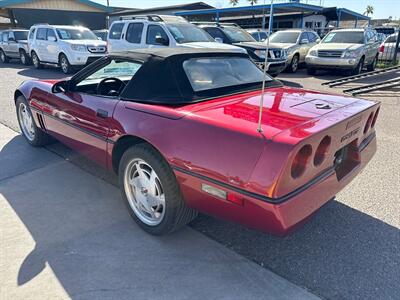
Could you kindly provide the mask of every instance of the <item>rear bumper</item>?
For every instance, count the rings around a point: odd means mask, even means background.
[[[219,185],[211,181],[207,182],[205,178],[193,176],[185,172],[175,170],[184,198],[188,206],[201,212],[239,223],[251,228],[278,235],[286,235],[304,223],[321,207],[330,200],[348,184],[367,164],[376,152],[376,139],[374,135],[359,149],[360,159],[359,164],[349,173],[339,181],[333,168],[326,172],[310,183],[303,189],[299,192],[290,195],[283,200],[278,203],[271,201],[264,201],[248,195],[237,194],[235,190],[231,190],[225,186]],[[210,185],[238,195],[243,198],[243,206],[217,198],[211,196],[201,191],[201,184],[205,182]]]
[[[324,58],[313,56],[308,55],[305,60],[308,68],[309,67],[310,67],[318,69],[352,69],[356,67],[359,61],[358,59],[352,59],[354,58],[349,59],[343,58]]]

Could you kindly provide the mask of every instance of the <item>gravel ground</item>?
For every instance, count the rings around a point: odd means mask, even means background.
[[[375,92],[364,98],[382,101],[382,106],[377,125],[378,151],[372,162],[353,182],[332,201],[323,207],[306,225],[290,236],[281,238],[251,230],[235,224],[202,215],[191,224],[193,228],[214,239],[266,268],[322,297],[330,299],[400,299],[400,290],[398,282],[400,275],[400,193],[399,189],[400,183],[399,163],[400,159],[400,89]],[[1,80],[0,85],[0,122],[14,129],[18,129],[12,100],[14,90],[21,81],[31,78],[62,78],[62,74],[55,70],[42,70],[38,71],[15,64],[0,65]],[[343,87],[334,89],[320,86],[322,82],[339,77],[335,75],[321,73],[314,77],[308,77],[303,69],[295,74],[281,74],[278,78],[288,85],[336,93],[340,93]],[[53,144],[50,149],[93,174],[115,184],[115,177],[72,151],[59,144]],[[357,84],[347,84],[346,88]],[[400,76],[395,73],[390,76]]]

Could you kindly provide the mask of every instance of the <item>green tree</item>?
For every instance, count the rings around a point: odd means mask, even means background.
[[[239,0],[231,0],[229,1],[232,6],[236,6],[239,2]]]
[[[364,15],[365,15],[369,16],[371,13],[371,16],[374,12],[374,7],[370,5],[368,5],[364,13]]]
[[[249,3],[253,6],[255,4],[257,4],[258,0],[248,0]]]

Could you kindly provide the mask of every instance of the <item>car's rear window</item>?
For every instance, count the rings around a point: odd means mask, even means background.
[[[236,86],[253,83],[260,83],[263,79],[263,71],[247,58],[235,57],[219,57],[217,58],[195,58],[187,60],[183,63],[183,67],[192,87],[195,92],[203,91],[232,86]],[[273,80],[268,75],[266,80]]]

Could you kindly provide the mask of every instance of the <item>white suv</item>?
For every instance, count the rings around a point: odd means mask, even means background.
[[[149,15],[145,16],[136,16],[131,18],[113,22],[109,30],[108,41],[109,53],[115,53],[122,52],[138,48],[171,47],[213,48],[218,49],[232,50],[236,52],[245,53],[244,49],[235,46],[218,43],[207,33],[203,30],[188,22],[182,17],[162,15]]]
[[[36,68],[41,68],[43,64],[60,66],[62,70],[65,74],[69,74],[77,67],[81,67],[86,65],[105,55],[107,51],[106,42],[99,40],[97,36],[91,31],[85,27],[71,26],[62,26],[43,24],[31,26],[28,38],[28,47],[32,62]]]

